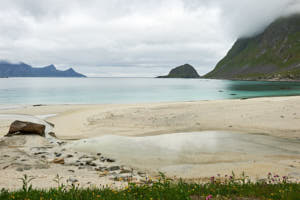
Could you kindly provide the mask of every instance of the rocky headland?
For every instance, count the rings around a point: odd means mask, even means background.
[[[260,80],[283,81],[291,81],[300,80],[300,14],[296,14],[291,16],[279,18],[272,23],[260,34],[250,37],[242,37],[237,40],[224,58],[220,60],[213,70],[204,76],[206,78],[244,80]]]
[[[171,70],[168,75],[164,76],[159,76],[156,78],[200,78],[199,74],[197,72],[194,68],[194,67],[188,64],[184,64],[184,65],[179,66]]]

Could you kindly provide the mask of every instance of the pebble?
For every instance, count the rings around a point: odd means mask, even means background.
[[[107,167],[99,167],[94,169],[97,171],[107,171],[108,170]]]
[[[46,154],[48,152],[35,152],[34,155]]]
[[[142,172],[138,172],[138,175],[142,177],[145,177],[146,175],[146,173]]]
[[[23,171],[23,168],[19,167],[15,170],[21,172]]]
[[[120,172],[120,174],[131,173],[133,171],[126,169],[122,169]]]
[[[64,158],[57,158],[52,161],[52,162],[56,164],[64,164],[65,162],[64,163]]]
[[[106,161],[109,162],[115,162],[115,160],[114,159],[106,158]]]
[[[55,157],[59,157],[63,154],[60,153],[55,155],[57,156]]]
[[[66,143],[64,142],[57,142],[57,144],[61,146],[62,145]]]
[[[29,166],[26,166],[22,169],[25,170],[31,170],[33,168]]]
[[[1,169],[6,169],[11,165],[6,165],[8,166],[5,166]]]
[[[75,178],[71,178],[71,176],[68,180],[67,178],[67,182],[69,182],[74,183],[79,181]]]
[[[110,166],[112,167],[108,167],[109,172],[110,171],[113,171],[120,170],[120,166]]]
[[[90,166],[95,166],[93,167],[97,166],[97,164],[93,162],[87,162],[89,163],[85,163]]]

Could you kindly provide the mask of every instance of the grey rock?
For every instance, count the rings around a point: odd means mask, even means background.
[[[35,152],[34,155],[47,154],[47,152]]]
[[[133,172],[131,171],[133,170],[125,169],[121,169],[120,174],[125,174]]]
[[[95,166],[93,167],[97,166],[97,164],[93,162],[87,162],[86,164],[90,166]]]
[[[144,172],[137,172],[139,176],[144,177],[146,176],[146,173]]]
[[[42,164],[35,166],[35,169],[48,169],[51,167],[47,164]]]
[[[22,169],[25,170],[31,170],[33,168],[29,166],[26,166]]]
[[[108,171],[113,171],[120,170],[120,166],[110,166],[112,167],[108,167]]]
[[[19,167],[15,170],[21,172],[23,171],[23,168]]]
[[[109,169],[106,167],[98,167],[94,169],[97,171],[107,171]]]
[[[115,160],[114,159],[106,158],[105,161],[108,162],[115,162]]]
[[[56,134],[53,132],[49,132],[48,135],[50,135],[52,137],[57,138]]]
[[[88,163],[93,161],[96,160],[95,158],[91,157],[87,158],[84,158],[80,159],[81,162]]]
[[[56,158],[57,157],[59,157],[63,154],[59,153],[55,153]]]
[[[75,183],[79,181],[75,178],[71,178],[71,176],[68,180],[67,178],[67,182]]]
[[[62,145],[66,143],[67,142],[57,142],[57,144],[61,146]]]

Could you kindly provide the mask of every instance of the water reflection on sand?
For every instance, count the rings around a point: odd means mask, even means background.
[[[204,131],[206,132],[182,133],[170,134],[141,137],[131,137],[108,135],[96,138],[80,140],[70,144],[70,147],[78,151],[95,152],[100,152],[116,158],[125,164],[144,169],[174,172],[174,174],[187,173],[190,169],[195,171],[197,167],[201,168],[215,164],[219,166],[228,165],[231,167],[237,164],[262,161],[271,163],[278,158],[291,157],[300,158],[300,141],[295,141],[268,136],[255,134],[235,133],[216,131]]]

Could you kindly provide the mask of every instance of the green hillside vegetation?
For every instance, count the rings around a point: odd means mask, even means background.
[[[278,19],[266,28],[264,32],[254,37],[238,39],[227,54],[217,65],[214,70],[204,76],[207,78],[251,79],[300,79],[300,14],[292,16]]]

